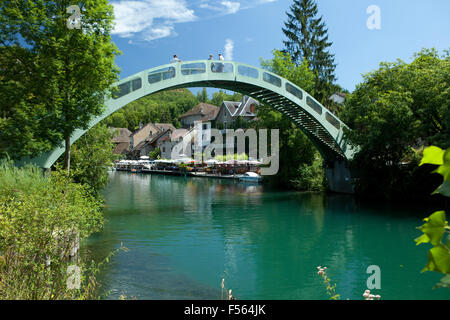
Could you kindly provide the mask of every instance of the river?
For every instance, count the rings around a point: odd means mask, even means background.
[[[104,230],[83,241],[84,251],[98,261],[123,244],[129,251],[119,251],[99,274],[105,299],[118,299],[120,295],[138,299],[222,299],[221,282],[225,278],[225,285],[237,299],[328,299],[325,286],[317,273],[317,266],[326,266],[328,274],[342,299],[362,300],[368,277],[367,268],[372,265],[380,266],[380,289],[371,290],[385,299],[450,299],[450,290],[432,288],[442,275],[431,272],[420,273],[427,262],[427,245],[416,246],[413,240],[421,234],[416,228],[422,224],[421,219],[432,213],[430,209],[359,203],[352,195],[322,194],[276,191],[260,185],[247,184],[226,180],[112,172],[108,186],[104,191],[106,202]]]

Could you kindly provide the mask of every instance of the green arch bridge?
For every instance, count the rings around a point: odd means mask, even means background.
[[[317,148],[325,160],[327,176],[330,190],[338,192],[353,193],[350,173],[347,167],[347,161],[353,157],[355,149],[348,145],[344,139],[343,130],[346,125],[305,91],[289,81],[277,75],[262,69],[238,62],[209,60],[199,60],[173,63],[153,68],[140,72],[121,80],[115,84],[119,90],[113,97],[106,99],[104,114],[92,119],[89,125],[90,128],[108,116],[130,103],[144,96],[165,90],[193,87],[211,87],[234,91],[247,95],[283,113],[295,123],[307,136]],[[29,161],[43,168],[50,168],[64,152],[64,147],[58,147]],[[82,136],[87,130],[77,129],[71,137],[71,144]]]

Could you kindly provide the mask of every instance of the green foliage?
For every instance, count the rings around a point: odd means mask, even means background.
[[[429,271],[434,271],[442,273],[446,275],[436,286],[450,288],[450,235],[445,236],[450,233],[450,228],[446,219],[446,215],[444,211],[438,211],[423,220],[426,222],[418,229],[424,233],[415,240],[416,244],[429,243],[433,246],[428,253],[428,262],[422,272]],[[424,150],[424,155],[420,164],[431,164],[440,166],[434,172],[438,173],[443,176],[444,182],[434,193],[440,193],[445,196],[450,197],[448,186],[450,179],[450,147],[445,151],[432,145]]]
[[[187,89],[178,89],[161,92],[147,96],[132,102],[105,119],[103,123],[110,127],[121,128],[127,128],[132,132],[138,129],[140,123],[145,124],[150,122],[155,123],[171,123],[176,127],[180,127],[178,117],[189,110],[196,106],[199,102],[195,96]]]
[[[149,158],[152,159],[159,159],[161,155],[161,151],[160,148],[155,148],[154,150],[149,153]]]
[[[197,97],[197,99],[199,102],[208,103],[208,96],[206,88],[203,88],[201,92],[198,92]]]
[[[70,136],[76,128],[86,128],[92,117],[102,113],[104,96],[109,93],[111,84],[118,79],[118,69],[114,64],[115,57],[119,52],[111,40],[114,19],[112,6],[107,0],[85,1],[79,3],[81,11],[81,29],[67,29],[67,20],[70,15],[65,11],[74,2],[67,0],[54,1],[38,0],[28,1],[5,1],[0,7],[0,67],[2,74],[0,81],[0,92],[5,96],[10,96],[6,100],[0,99],[0,105],[2,154],[8,153],[12,157],[37,155],[41,152],[50,150],[64,139],[68,152]],[[70,153],[66,152],[66,166],[69,166]],[[15,129],[25,127],[23,131]]]
[[[415,60],[409,64],[399,60],[395,63],[382,63],[379,69],[364,76],[364,80],[349,97],[341,114],[341,118],[352,130],[345,130],[345,134],[351,144],[359,147],[359,151],[355,156],[353,166],[359,173],[360,178],[356,188],[357,193],[377,197],[393,198],[413,196],[417,199],[429,194],[427,187],[432,184],[422,168],[417,168],[418,158],[412,148],[418,149],[420,146],[434,144],[447,149],[450,145],[450,109],[447,104],[450,99],[449,77],[450,71],[450,62],[448,58],[440,58],[435,50],[424,50],[415,55]],[[420,185],[423,190],[410,191]]]
[[[239,93],[235,92],[233,94],[229,94],[223,91],[224,90],[220,90],[216,92],[214,92],[212,97],[208,102],[208,103],[219,107],[222,105],[223,101],[241,101],[243,96]]]
[[[440,166],[432,173],[437,173],[443,176],[443,183],[432,193],[435,194],[439,193],[447,197],[450,197],[450,147],[445,151],[435,146],[431,146],[424,150],[423,158],[419,165],[427,164],[431,164]]]
[[[55,171],[45,178],[40,169],[30,167],[18,169],[11,164],[3,162],[0,166],[0,299],[30,299],[34,300],[75,299],[90,299],[97,298],[96,294],[95,265],[87,265],[81,258],[76,264],[81,270],[81,289],[69,290],[66,284],[69,276],[67,272],[69,265],[74,264],[69,258],[70,251],[77,238],[82,239],[101,229],[103,222],[101,210],[103,204],[92,196],[88,188],[70,181],[65,172]]]
[[[279,129],[280,155],[279,171],[277,175],[267,177],[268,183],[276,187],[285,189],[294,188],[299,188],[303,190],[311,188],[318,189],[319,181],[324,179],[323,170],[320,169],[320,163],[313,164],[317,150],[311,142],[301,130],[289,119],[281,113],[266,105],[261,105],[257,111],[257,120],[252,125],[257,129]],[[281,76],[286,78],[305,90],[312,92],[314,87],[314,73],[309,69],[306,60],[299,66],[294,64],[288,54],[275,50],[273,52],[273,59],[269,60],[261,60],[262,67]]]
[[[261,66],[265,69],[277,74],[294,83],[301,88],[306,91],[313,95],[315,94],[314,74],[309,68],[309,64],[307,60],[302,60],[300,64],[295,64],[292,60],[288,53],[282,52],[278,50],[272,50],[273,58],[266,60],[260,59]]]
[[[309,191],[321,191],[326,188],[326,184],[325,173],[323,167],[323,161],[319,153],[317,151],[315,157],[311,165],[305,164],[305,163],[300,165],[298,177],[292,181],[296,189],[300,190]]]
[[[326,286],[326,290],[327,294],[330,298],[328,299],[333,300],[340,300],[340,295],[336,293],[336,288],[337,284],[336,283],[332,285],[331,283],[331,279],[329,277],[326,272],[327,267],[324,267],[318,266],[318,275],[322,277],[323,281]]]
[[[83,184],[89,186],[92,192],[96,197],[100,197],[100,191],[108,184],[108,171],[115,159],[117,159],[117,155],[113,154],[114,145],[111,140],[114,133],[109,130],[105,125],[98,124],[92,128],[72,145],[72,168],[70,173],[74,182]]]
[[[315,0],[294,0],[290,7],[290,11],[286,13],[288,18],[282,30],[287,39],[283,42],[287,51],[296,65],[299,65],[307,61],[314,75],[315,98],[319,101],[323,103],[327,102],[328,98],[332,93],[333,84],[336,80],[335,71],[334,55],[328,51],[332,44],[328,39],[328,31],[323,21],[322,17],[318,17],[318,9]]]

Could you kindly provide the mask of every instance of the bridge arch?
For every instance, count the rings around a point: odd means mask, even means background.
[[[79,138],[88,130],[102,120],[131,102],[151,94],[166,90],[194,87],[211,87],[234,91],[247,95],[283,113],[295,123],[309,138],[319,151],[327,162],[336,165],[331,165],[331,170],[334,176],[335,166],[340,167],[353,157],[355,150],[348,145],[344,139],[343,131],[346,125],[310,95],[293,83],[271,72],[239,62],[210,60],[197,60],[168,64],[145,70],[123,79],[114,84],[119,90],[115,97],[105,99],[105,107],[103,114],[92,119],[87,130],[79,129],[75,130],[71,138],[71,144]],[[53,150],[31,160],[31,162],[43,168],[50,168],[65,151],[63,147],[58,147]],[[348,173],[343,174],[340,168],[337,180],[340,184],[344,178],[347,182],[350,178]],[[329,183],[331,177],[327,172]]]

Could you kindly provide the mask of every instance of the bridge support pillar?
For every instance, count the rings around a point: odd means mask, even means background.
[[[348,165],[347,161],[343,160],[336,160],[326,165],[325,171],[328,181],[329,190],[334,192],[341,193],[354,194],[354,187],[352,184],[352,177]]]

